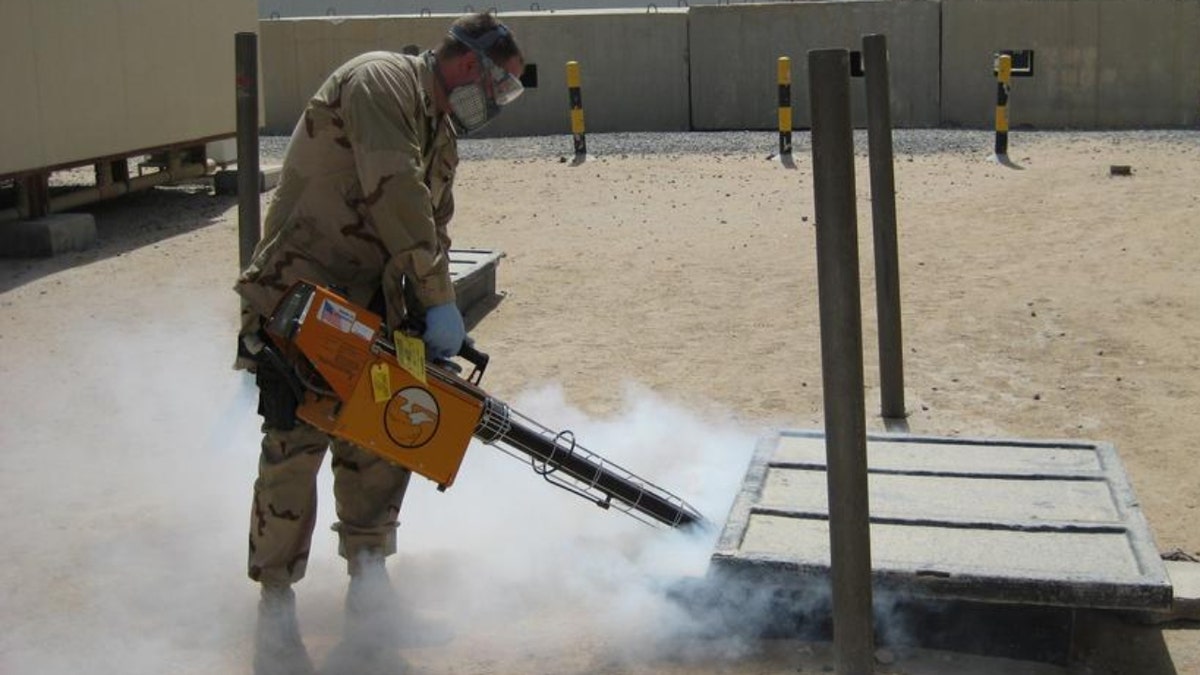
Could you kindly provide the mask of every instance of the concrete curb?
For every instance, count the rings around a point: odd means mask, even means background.
[[[96,243],[97,233],[94,216],[87,213],[62,213],[48,215],[41,218],[0,224],[0,257],[49,257],[68,252],[85,250]]]
[[[220,171],[213,175],[213,183],[215,194],[224,195],[236,196],[238,192],[238,172],[235,168]],[[282,170],[282,166],[269,166],[260,168],[259,185],[260,193],[276,188],[280,181]]]

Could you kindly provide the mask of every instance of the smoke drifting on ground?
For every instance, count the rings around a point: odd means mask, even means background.
[[[2,532],[20,562],[0,569],[5,610],[0,621],[0,673],[248,672],[252,657],[257,587],[245,578],[246,526],[259,439],[255,389],[247,376],[229,371],[230,346],[207,338],[226,329],[209,315],[172,317],[171,322],[130,324],[113,315],[48,339],[43,362],[2,361],[8,413],[2,427],[6,456],[0,479],[8,514]],[[402,626],[410,643],[439,642],[456,653],[481,655],[519,643],[527,650],[563,649],[564,640],[612,645],[612,659],[643,658],[681,650],[674,638],[701,635],[704,627],[668,595],[680,578],[702,578],[718,531],[690,536],[644,525],[553,488],[526,465],[478,443],[469,451],[457,483],[444,494],[424,479],[415,479],[401,518],[398,554],[387,565],[402,602]],[[567,404],[555,387],[535,391],[508,403],[549,427],[572,429],[583,446],[686,498],[720,527],[754,446],[755,434],[726,420],[705,418],[632,386],[621,414],[598,420]],[[334,655],[343,631],[346,566],[336,554],[330,474],[326,463],[319,488],[321,506],[308,578],[296,586],[301,630],[318,663]],[[36,393],[47,373],[64,372],[55,354],[71,353],[71,380],[46,395]]]
[[[487,635],[502,643],[506,635],[529,641],[529,631],[543,632],[541,644],[553,645],[570,635],[607,643],[636,659],[681,647],[672,640],[705,634],[705,627],[671,596],[682,579],[700,580],[756,441],[755,436],[728,420],[705,418],[631,384],[625,393],[623,410],[604,419],[591,418],[566,402],[558,387],[542,388],[508,402],[516,409],[553,429],[571,429],[580,445],[687,499],[715,525],[711,531],[689,534],[646,526],[613,509],[605,510],[548,484],[525,464],[478,443],[469,452],[458,481],[446,494],[438,494],[426,483],[411,491],[400,533],[401,555],[393,567],[397,588],[417,606],[438,614],[460,632]]]
[[[174,672],[228,672],[231,660],[248,663],[247,638],[253,626],[254,599],[244,583],[246,500],[255,460],[252,437],[257,427],[250,388],[229,370],[228,345],[188,336],[195,331],[213,333],[206,316],[175,316],[170,323],[140,320],[135,306],[112,311],[98,297],[95,314],[44,333],[39,356],[18,362],[7,349],[0,362],[5,381],[5,416],[0,428],[6,452],[0,482],[6,513],[1,532],[12,556],[0,572],[4,611],[0,615],[0,672],[19,674]]]

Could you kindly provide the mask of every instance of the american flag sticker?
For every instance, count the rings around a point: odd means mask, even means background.
[[[324,299],[317,316],[319,320],[344,332],[350,331],[354,324],[356,319],[355,313],[350,309],[328,299]]]

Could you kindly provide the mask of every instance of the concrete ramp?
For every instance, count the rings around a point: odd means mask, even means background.
[[[868,443],[872,559],[876,586],[919,597],[943,600],[1085,608],[1160,610],[1171,605],[1172,591],[1165,567],[1113,445],[1088,442],[993,440],[871,434]],[[826,578],[830,567],[825,442],[821,432],[784,431],[762,441],[712,558],[713,571],[787,586]]]

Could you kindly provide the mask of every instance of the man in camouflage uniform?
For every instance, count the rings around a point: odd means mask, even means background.
[[[251,511],[248,574],[263,587],[259,626],[267,613],[298,640],[290,585],[304,576],[316,515],[316,476],[328,446],[332,446],[340,554],[347,559],[351,578],[347,611],[356,609],[356,582],[372,575],[386,579],[382,558],[394,552],[397,520],[410,472],[341,440],[333,440],[294,416],[297,402],[284,377],[261,356],[265,340],[261,326],[294,281],[305,280],[332,287],[363,307],[382,297],[388,325],[398,326],[408,311],[423,310],[427,328],[423,337],[432,358],[456,355],[466,334],[449,273],[447,225],[455,211],[452,189],[457,162],[456,137],[484,125],[522,90],[517,79],[525,63],[510,31],[487,13],[457,19],[439,48],[415,56],[382,51],[364,54],[337,68],[310,100],[294,132],[285,157],[281,182],[265,217],[264,236],[235,287],[244,302],[238,365],[256,371],[264,435]],[[297,673],[312,667],[294,663],[282,667]],[[420,308],[406,306],[405,296],[418,302]]]

